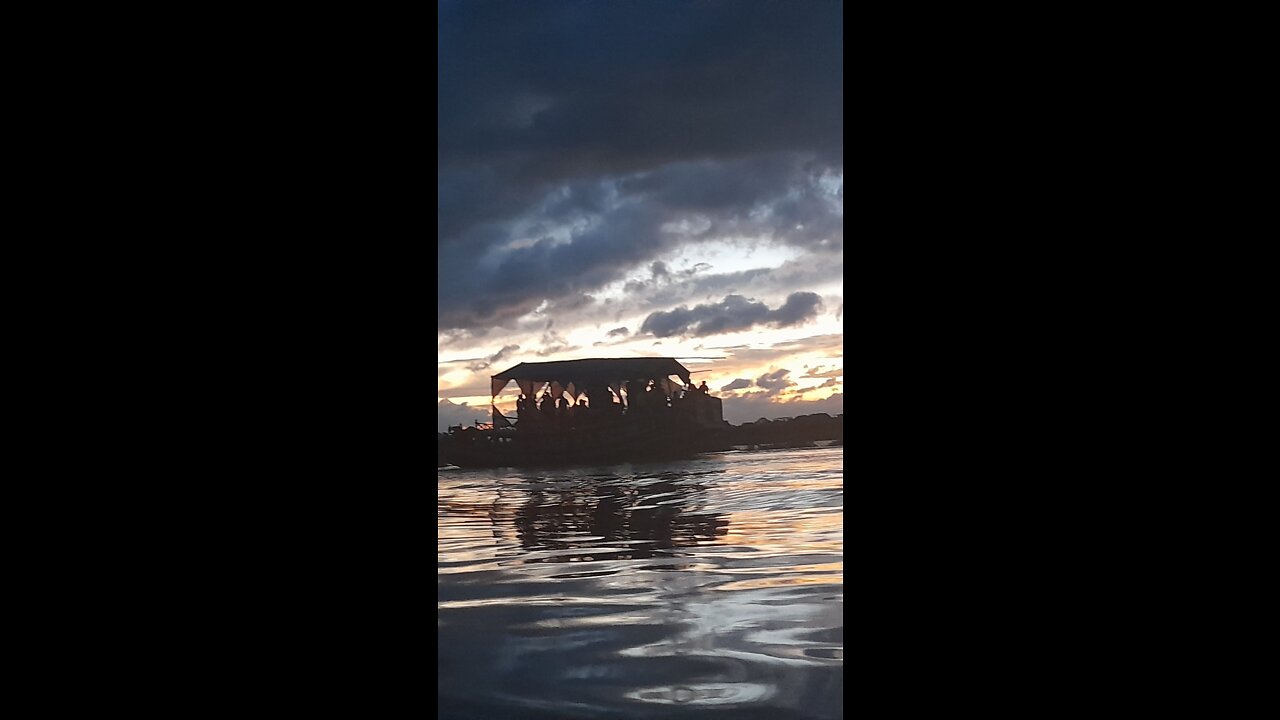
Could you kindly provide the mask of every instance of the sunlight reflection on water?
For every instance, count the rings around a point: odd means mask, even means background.
[[[842,716],[843,666],[843,447],[800,450],[719,453],[684,462],[557,470],[442,470],[438,477],[438,614],[439,710],[442,717],[686,717],[732,710],[731,717],[834,718]]]

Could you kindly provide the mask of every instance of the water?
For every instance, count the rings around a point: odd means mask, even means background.
[[[688,461],[556,470],[440,470],[438,489],[438,707],[441,718],[840,718],[843,712],[843,447],[800,450],[716,453]]]

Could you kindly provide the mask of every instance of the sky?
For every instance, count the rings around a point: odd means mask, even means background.
[[[723,400],[724,418],[734,424],[821,412],[843,414],[843,14],[840,0],[440,0],[438,7],[438,427],[489,419],[489,377],[519,363],[595,357],[675,356]],[[499,408],[510,413],[516,397],[514,384],[498,397]]]

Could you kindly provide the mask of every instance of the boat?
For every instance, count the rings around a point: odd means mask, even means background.
[[[692,387],[689,370],[670,356],[635,358],[593,358],[545,362],[523,362],[491,377],[491,423],[452,427],[438,439],[439,460],[464,468],[593,465],[687,458],[707,451],[725,449],[728,425],[723,419],[722,401],[705,390]],[[514,381],[523,396],[514,419],[498,410],[496,398]]]

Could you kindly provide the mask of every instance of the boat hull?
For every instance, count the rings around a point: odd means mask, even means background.
[[[497,431],[463,432],[448,436],[439,444],[440,460],[465,468],[492,467],[527,467],[612,464],[626,462],[646,462],[690,458],[704,451],[719,449],[714,434],[701,431],[685,423],[671,423],[642,426],[616,427],[600,430],[581,428],[563,432],[536,435]]]

